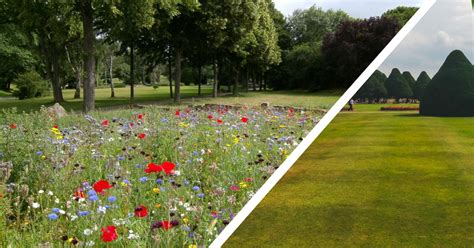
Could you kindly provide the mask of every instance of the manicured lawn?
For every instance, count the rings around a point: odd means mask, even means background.
[[[206,86],[202,86],[202,96],[198,96],[198,91],[197,86],[182,86],[182,105],[211,103],[224,104],[259,105],[263,102],[268,102],[273,105],[286,105],[302,107],[320,108],[327,109],[334,104],[343,92],[341,90],[325,91],[314,93],[307,93],[300,91],[288,91],[274,92],[270,91],[264,92],[256,92],[242,93],[237,97],[230,96],[220,97],[216,99],[210,97],[213,88]],[[169,87],[161,86],[156,90],[150,87],[138,86],[135,91],[135,102],[142,104],[174,105],[173,101],[169,98]],[[110,98],[110,89],[96,89],[96,106],[98,109],[116,106],[126,106],[130,104],[129,93],[130,89],[128,88],[116,88],[116,98]],[[24,100],[18,100],[10,98],[1,98],[1,91],[0,93],[0,109],[16,107],[19,112],[26,111],[39,110],[42,105],[49,106],[53,104],[52,97],[48,97]],[[66,102],[61,104],[67,110],[81,111],[82,107],[82,99],[73,99],[74,90],[65,90],[63,91]]]
[[[10,97],[11,95],[11,93],[9,92],[5,92],[7,91],[0,90],[0,97]]]
[[[130,90],[127,86],[126,88],[119,88],[115,89],[116,97],[114,98],[110,98],[110,89],[106,88],[98,89],[96,91],[96,107],[100,109],[101,108],[115,106],[126,105],[130,103]],[[53,99],[51,95],[50,97],[39,98],[24,100],[14,100],[10,98],[6,99],[0,98],[0,109],[16,107],[19,112],[26,111],[39,110],[41,105],[49,106],[53,104]],[[144,103],[158,101],[169,100],[169,88],[162,86],[156,90],[151,87],[137,86],[135,90],[135,103]],[[62,103],[66,110],[71,110],[80,111],[82,108],[82,99],[73,99],[74,91],[69,89],[63,91],[66,102]],[[197,87],[193,86],[183,86],[181,90],[182,97],[188,97],[197,96]],[[213,90],[209,87],[203,87],[202,93],[209,95]]]
[[[442,118],[422,117],[413,112],[375,112],[377,105],[358,105],[354,113],[341,113],[238,229],[227,243],[225,247],[389,247],[474,247],[474,118]]]

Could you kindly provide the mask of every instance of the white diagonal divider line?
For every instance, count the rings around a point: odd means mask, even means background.
[[[353,84],[327,113],[307,136],[264,184],[238,213],[234,218],[210,245],[211,248],[216,248],[221,247],[234,232],[263,199],[293,165],[304,152],[314,141],[357,92],[369,78],[381,65],[396,48],[400,44],[416,25],[431,8],[437,0],[425,0],[423,5],[382,51]]]

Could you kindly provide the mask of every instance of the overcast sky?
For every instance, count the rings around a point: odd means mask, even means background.
[[[424,69],[431,77],[436,73],[448,54],[455,49],[461,49],[472,62],[474,62],[474,16],[471,4],[471,0],[438,0],[432,8],[383,64],[380,69],[388,75],[395,66],[402,71],[411,71],[415,79]],[[401,5],[408,6],[421,6],[424,0],[306,0],[274,0],[276,7],[286,15],[290,15],[295,9],[305,9],[315,5],[324,9],[342,9],[350,15],[354,17],[363,18],[380,15],[387,10]]]
[[[389,9],[391,9],[401,5],[408,6],[420,6],[422,0],[274,0],[275,6],[286,16],[291,15],[295,9],[306,9],[314,5],[321,7],[324,9],[341,9],[353,17],[363,18],[380,15]]]
[[[474,16],[471,4],[471,0],[438,0],[437,2],[392,54],[383,64],[380,69],[388,74],[395,66],[402,71],[408,71],[412,72],[413,76],[417,77],[421,71],[426,70],[431,77],[437,72],[447,56],[450,52],[456,49],[463,51],[470,61],[474,63]]]

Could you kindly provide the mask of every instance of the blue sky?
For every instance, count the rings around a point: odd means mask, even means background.
[[[383,64],[380,69],[388,75],[395,66],[402,71],[410,71],[416,78],[424,69],[431,77],[435,74],[444,61],[447,55],[454,49],[461,49],[472,62],[474,62],[474,13],[471,6],[471,0],[438,0],[432,8]],[[340,9],[355,17],[363,18],[380,15],[387,10],[401,5],[408,6],[421,6],[424,0],[311,0],[274,0],[276,7],[286,15],[290,15],[296,9],[305,9],[315,5],[324,9]]]

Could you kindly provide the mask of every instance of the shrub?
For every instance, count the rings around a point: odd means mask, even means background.
[[[431,79],[428,74],[424,71],[423,71],[418,78],[415,84],[414,93],[414,97],[419,100],[421,100],[424,94],[425,89],[428,84],[430,83]]]
[[[387,91],[382,80],[381,82],[380,79],[383,79],[383,73],[379,71],[376,71],[367,81],[362,87],[357,94],[357,97],[365,99],[369,99],[369,102],[372,102],[372,100],[381,98],[386,97],[387,93]]]
[[[389,97],[393,97],[397,99],[402,98],[409,98],[413,96],[413,93],[409,85],[399,70],[395,68],[396,69],[393,69],[390,75],[385,84],[388,94]]]
[[[30,71],[19,75],[14,81],[14,84],[16,84],[17,88],[16,92],[13,94],[21,100],[49,95],[49,85],[48,81],[44,80],[38,73],[34,71]]]
[[[421,101],[420,110],[420,114],[431,116],[474,116],[474,68],[471,63],[461,51],[455,49],[448,57],[438,72],[433,78],[426,88],[424,95]]]
[[[410,72],[406,71],[404,72],[402,73],[404,74],[402,74],[405,79],[410,87],[413,93],[415,87],[416,81],[413,76],[412,76]]]

